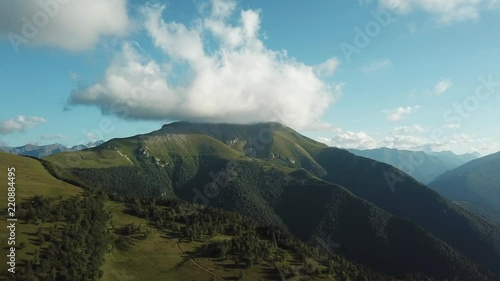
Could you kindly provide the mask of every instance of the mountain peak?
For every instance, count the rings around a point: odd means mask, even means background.
[[[286,127],[286,126],[278,122],[262,122],[244,123],[246,124],[238,123],[221,123],[203,122],[181,121],[174,121],[176,122],[169,123],[162,126],[162,129],[169,128],[201,127],[204,126],[210,127],[217,126],[227,126],[244,127],[259,126],[282,127]]]
[[[293,131],[293,130],[277,122],[265,122],[245,124],[231,123],[219,123],[178,121],[163,125],[161,129],[150,134],[154,135],[175,134],[189,134],[193,133],[209,135],[219,139],[223,136],[241,136],[256,135],[263,130],[266,129],[273,131],[278,130],[284,130],[282,129]]]

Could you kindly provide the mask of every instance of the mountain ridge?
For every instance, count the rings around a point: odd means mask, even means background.
[[[163,196],[179,198],[238,212],[263,222],[286,226],[294,234],[307,241],[327,232],[341,238],[343,254],[358,261],[371,264],[374,268],[389,271],[392,263],[399,264],[396,270],[422,271],[442,280],[462,269],[461,277],[472,280],[489,274],[481,266],[500,273],[500,228],[485,221],[436,193],[390,165],[354,155],[344,150],[329,147],[299,134],[290,128],[270,123],[247,125],[186,124],[174,123],[154,132],[123,139],[113,139],[95,148],[78,152],[57,154],[45,158],[58,177],[107,190],[112,193],[123,194],[131,193],[148,197]],[[422,251],[403,254],[399,249],[412,248],[408,241],[422,241]],[[397,177],[393,190],[387,183],[387,172]],[[406,240],[395,232],[399,227],[406,230]],[[429,256],[438,259],[433,267],[425,257]]]
[[[471,161],[453,170],[447,172],[438,177],[435,181],[431,182],[429,186],[452,200],[463,202],[465,206],[474,210],[500,223],[500,151],[493,154]]]
[[[14,147],[4,146],[0,147],[0,151],[13,154],[31,156],[39,158],[45,157],[54,154],[62,152],[66,152],[77,151],[81,150],[95,147],[104,143],[105,142],[101,140],[99,140],[94,142],[90,142],[86,144],[81,144],[69,147],[58,143],[46,145],[27,144],[22,146]]]

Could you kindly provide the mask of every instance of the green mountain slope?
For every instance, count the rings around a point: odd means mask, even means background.
[[[463,205],[492,219],[500,223],[500,153],[497,153],[472,161],[453,170],[445,173],[428,185],[443,195],[455,201],[460,201]]]
[[[323,179],[341,184],[355,194],[392,214],[414,221],[435,236],[482,264],[499,273],[500,255],[500,227],[481,218],[452,202],[442,197],[437,193],[392,166],[354,155],[344,150],[330,148],[325,150],[318,158],[318,162],[323,166],[328,173]]]
[[[244,280],[276,280],[291,279],[324,280],[432,280],[422,275],[410,274],[396,278],[381,274],[348,260],[336,253],[307,245],[279,227],[263,225],[238,214],[192,204],[175,199],[141,199],[134,197],[111,196],[96,190],[80,188],[53,178],[44,167],[47,163],[29,158],[0,153],[0,168],[16,167],[18,214],[16,245],[16,274],[6,272],[7,267],[6,256],[1,256],[0,274],[8,280],[86,280],[120,281],[129,280],[145,281],[166,280],[180,281],[189,280],[237,280],[243,276]],[[6,229],[3,214],[2,229]]]
[[[160,131],[125,139],[112,140],[96,148],[75,153],[62,153],[45,158],[50,162],[49,169],[59,177],[88,186],[101,188],[113,194],[166,198],[179,198],[192,202],[238,212],[261,222],[283,227],[306,241],[316,241],[318,237],[331,237],[342,245],[339,249],[344,255],[388,273],[422,272],[439,279],[452,278],[460,272],[462,280],[497,280],[487,269],[500,274],[500,229],[469,213],[403,173],[391,167],[311,140],[286,127],[273,123],[246,125],[234,125],[194,124],[179,122],[164,126]],[[385,176],[389,171],[397,175],[398,183],[390,189]],[[420,247],[413,248],[417,240]]]

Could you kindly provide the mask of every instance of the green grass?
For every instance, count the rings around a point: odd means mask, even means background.
[[[52,197],[62,196],[64,198],[80,194],[82,189],[58,180],[51,176],[47,170],[35,159],[8,154],[0,152],[0,170],[2,174],[0,174],[0,179],[3,179],[5,186],[7,183],[7,167],[14,167],[16,170],[16,198],[18,202],[30,198],[35,195],[40,195]],[[0,195],[2,202],[6,202],[5,197],[7,193],[3,192]]]
[[[62,167],[73,168],[100,168],[122,166],[127,166],[132,165],[125,157],[119,154],[116,150],[110,149],[104,149],[102,150],[87,150],[75,152],[61,153],[49,156],[45,158],[47,160],[51,162],[56,163]]]
[[[184,262],[182,254],[177,247],[174,239],[166,239],[165,235],[154,229],[153,232],[146,240],[135,240],[133,246],[127,250],[116,250],[107,256],[106,261],[102,268],[104,272],[103,281],[123,281],[128,279],[136,281],[177,280],[204,280],[195,278],[204,276],[193,262]],[[148,223],[145,219],[126,214],[126,208],[124,204],[110,201],[106,205],[106,210],[112,213],[112,223],[117,230],[127,224],[133,223],[147,227]],[[182,279],[183,276],[193,279]]]
[[[159,281],[168,280],[177,281],[191,280],[195,281],[202,280],[210,280],[211,276],[231,279],[237,277],[241,268],[229,269],[234,263],[230,260],[219,261],[218,259],[197,257],[195,253],[205,244],[215,241],[230,240],[233,236],[219,235],[202,242],[187,242],[183,240],[179,243],[179,233],[169,232],[168,233],[153,229],[152,234],[145,240],[134,240],[133,246],[126,250],[116,250],[107,256],[106,261],[102,268],[104,272],[102,281],[120,281],[129,279],[136,281]],[[113,214],[112,223],[117,230],[127,224],[134,223],[148,228],[147,220],[126,214],[126,208],[123,204],[115,202],[107,202],[105,209]],[[246,280],[259,280],[265,277],[264,272],[273,269],[267,266],[255,265],[245,271]],[[293,262],[300,263],[292,258]],[[210,274],[208,270],[216,275]],[[290,252],[289,256],[294,257]]]
[[[133,239],[132,247],[126,250],[115,249],[110,253],[106,255],[106,260],[102,267],[104,273],[102,281],[125,281],[129,280],[140,281],[150,281],[177,280],[181,281],[196,280],[209,280],[214,275],[206,271],[212,272],[217,276],[228,278],[237,278],[241,268],[230,268],[233,263],[229,260],[221,261],[211,258],[199,258],[194,253],[205,243],[231,239],[231,236],[223,235],[216,236],[204,242],[179,242],[178,233],[165,233],[150,226],[147,220],[128,214],[125,204],[112,201],[107,201],[104,209],[112,214],[110,225],[116,230],[127,224],[134,223],[153,230],[146,240]],[[16,178],[17,204],[36,195],[42,195],[46,197],[61,197],[65,199],[82,194],[82,189],[67,183],[58,180],[51,176],[41,163],[35,159],[0,153],[0,169],[5,172],[8,167],[16,167]],[[41,252],[51,244],[46,241],[42,246],[38,245],[38,240],[35,233],[40,225],[47,229],[52,226],[52,223],[27,224],[18,220],[16,230],[17,234],[16,243],[26,242],[27,247],[16,251],[17,266],[21,265],[23,261],[33,259],[33,253],[37,249]],[[245,271],[246,280],[259,280],[265,276],[264,272],[273,269],[262,265],[255,265]],[[6,268],[6,257],[2,254],[0,270]],[[7,228],[5,217],[0,222],[2,231]],[[1,194],[5,203],[5,194]],[[3,177],[7,183],[6,175]]]
[[[53,178],[41,164],[40,162],[35,159],[8,154],[0,152],[0,178],[2,185],[7,186],[7,169],[11,167],[15,167],[16,206],[16,212],[20,211],[20,203],[37,195],[42,195],[46,197],[59,197],[66,198],[81,194],[82,190],[79,188]],[[35,249],[40,249],[35,234],[39,225],[27,224],[21,221],[16,221],[16,246],[23,242],[27,243],[27,248],[16,250],[16,257],[18,261],[31,257]],[[7,234],[7,220],[6,206],[2,206],[2,217],[0,220],[0,234]],[[0,257],[0,269],[6,268],[6,255],[2,254]],[[0,192],[0,201],[2,205],[7,202],[7,192]],[[3,251],[7,250],[7,241],[2,238],[0,242]],[[47,247],[50,243],[45,243],[42,247]],[[45,227],[52,224],[39,224]]]

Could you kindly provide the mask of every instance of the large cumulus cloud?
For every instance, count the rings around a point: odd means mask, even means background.
[[[162,58],[155,60],[143,52],[137,43],[127,42],[108,67],[104,76],[95,84],[75,90],[69,98],[69,103],[97,106],[106,114],[114,114],[131,119],[182,120],[239,123],[266,121],[279,121],[299,129],[319,124],[321,116],[340,94],[342,85],[325,81],[333,74],[340,62],[335,58],[325,58],[325,62],[315,66],[302,63],[288,56],[286,51],[277,51],[267,48],[260,36],[261,18],[258,10],[238,10],[235,1],[224,1],[216,0],[211,3],[209,11],[192,22],[184,24],[166,20],[163,16],[165,5],[145,5],[141,10],[145,30],[156,48],[162,52]]]

